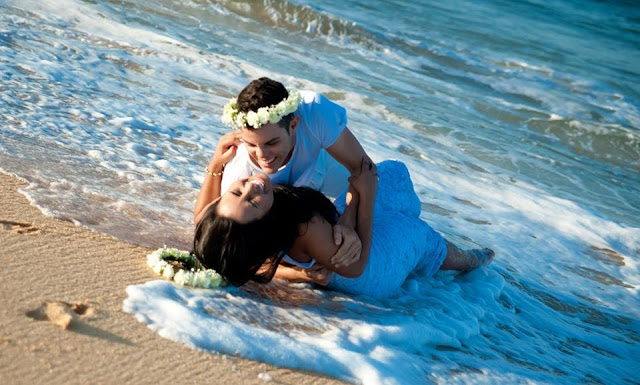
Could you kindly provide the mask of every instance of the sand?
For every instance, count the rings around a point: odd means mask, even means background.
[[[61,220],[45,216],[16,190],[27,185],[16,178],[0,173],[0,269],[0,384],[186,384],[343,384],[338,381],[311,373],[302,372],[221,354],[209,354],[197,351],[161,337],[121,309],[126,286],[156,279],[146,264],[146,256],[151,250],[123,242]]]

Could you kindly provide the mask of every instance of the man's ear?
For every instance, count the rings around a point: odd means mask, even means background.
[[[290,122],[289,131],[290,134],[295,133],[295,131],[300,121],[300,116],[297,115],[293,117]]]

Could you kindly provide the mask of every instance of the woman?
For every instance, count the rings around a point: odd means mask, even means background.
[[[396,161],[384,161],[376,169],[363,163],[360,176],[350,178],[350,189],[336,200],[338,209],[322,194],[311,189],[272,185],[266,175],[257,175],[237,181],[221,198],[210,205],[196,228],[194,242],[194,252],[202,264],[217,271],[233,284],[239,286],[250,280],[265,283],[275,277],[297,282],[316,282],[344,292],[380,297],[391,295],[398,290],[408,275],[414,271],[430,276],[439,269],[452,270],[468,270],[491,262],[495,252],[489,249],[463,251],[445,240],[419,217],[421,207],[405,165]],[[332,226],[347,200],[355,200],[346,210],[357,208],[343,213],[354,225],[363,244],[358,256],[338,260],[333,258],[337,248],[332,237]],[[370,181],[379,177],[379,187],[374,187],[378,191],[364,191],[377,184]],[[373,219],[364,214],[370,206],[373,206]],[[375,202],[364,199],[360,200],[360,196],[375,196]]]

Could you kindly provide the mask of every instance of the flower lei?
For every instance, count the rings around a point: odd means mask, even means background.
[[[221,275],[211,269],[203,269],[199,264],[195,257],[188,252],[179,250],[174,248],[168,248],[164,247],[153,252],[147,256],[147,264],[155,273],[173,281],[180,285],[185,285],[197,287],[208,288],[220,287],[226,283]],[[176,273],[177,265],[182,265],[183,268],[178,268]]]
[[[231,127],[238,129],[245,127],[252,127],[257,130],[262,125],[268,123],[277,123],[284,117],[296,111],[302,99],[300,93],[296,90],[291,88],[287,88],[289,96],[277,104],[267,107],[260,107],[257,111],[239,112],[237,108],[237,98],[232,98],[224,107],[221,119],[223,123]]]

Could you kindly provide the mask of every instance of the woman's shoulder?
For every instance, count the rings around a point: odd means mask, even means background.
[[[328,264],[338,248],[333,241],[333,226],[321,214],[314,214],[307,222],[298,224],[298,236],[288,254],[301,261],[307,261],[314,259],[324,266]]]

